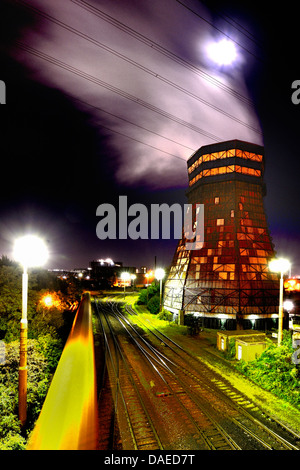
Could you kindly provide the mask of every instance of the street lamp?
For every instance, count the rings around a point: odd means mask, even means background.
[[[133,285],[133,290],[134,292],[135,285],[134,285],[136,277],[138,277],[134,274],[131,274],[130,277],[132,281]]]
[[[52,296],[49,294],[43,297],[41,301],[42,301],[43,305],[48,308],[50,308],[54,305],[54,301]]]
[[[124,300],[125,298],[125,293],[126,281],[130,279],[130,274],[127,272],[122,272],[121,275],[121,279],[123,280],[124,284]]]
[[[47,261],[48,255],[47,247],[41,239],[33,235],[27,235],[16,240],[14,247],[14,259],[19,262],[23,266],[22,285],[22,315],[20,329],[20,352],[19,375],[19,419],[23,427],[27,417],[27,333],[28,329],[27,314],[28,288],[28,276],[27,269],[31,267],[35,267],[43,265]]]
[[[269,267],[270,271],[280,273],[280,283],[279,304],[279,308],[278,329],[278,346],[280,346],[282,339],[283,317],[283,275],[286,271],[290,270],[291,265],[289,261],[288,260],[283,258],[278,258],[280,259],[275,259],[271,261],[270,260]]]
[[[157,268],[155,272],[155,278],[160,281],[160,313],[162,310],[162,279],[164,278],[165,274],[165,273],[164,269],[160,268]]]

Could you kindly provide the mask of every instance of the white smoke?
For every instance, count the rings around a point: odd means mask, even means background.
[[[217,69],[206,57],[207,44],[223,35],[220,31],[213,28],[210,12],[195,2],[185,2],[195,13],[174,0],[129,1],[85,0],[31,0],[26,2],[27,7],[34,10],[40,20],[40,27],[35,30],[25,30],[16,53],[18,59],[28,66],[33,78],[61,90],[72,98],[78,107],[89,113],[93,124],[110,136],[110,144],[118,155],[115,165],[115,175],[120,182],[132,185],[146,182],[151,186],[163,188],[187,184],[186,161],[193,152],[203,145],[230,139],[239,139],[261,144],[262,139],[259,121],[249,100],[243,77],[243,67],[246,67],[247,49],[237,46],[238,62],[230,69]],[[240,32],[239,44],[246,39]]]

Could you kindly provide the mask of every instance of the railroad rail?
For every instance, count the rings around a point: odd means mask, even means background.
[[[149,326],[143,323],[143,325],[156,340],[165,345],[164,352],[169,350],[172,354],[167,356],[174,362],[174,356],[177,358],[176,365],[185,376],[185,382],[190,381],[196,383],[195,387],[209,399],[216,397],[216,406],[222,402],[223,406],[224,412],[231,416],[231,421],[245,433],[260,444],[265,449],[271,450],[275,449],[282,450],[300,450],[300,435],[285,426],[285,425],[274,418],[267,417],[265,412],[261,409],[247,397],[230,384],[225,378],[210,368],[200,360],[186,351],[178,344],[157,329]],[[130,306],[126,305],[125,308],[129,315],[137,315]]]
[[[212,370],[205,364],[189,354],[179,345],[158,330],[150,328],[147,340],[138,330],[121,310],[120,303],[112,301],[104,307],[110,310],[111,321],[118,323],[131,341],[132,355],[134,350],[139,352],[153,371],[153,381],[160,384],[161,396],[181,418],[187,432],[191,433],[196,443],[194,448],[223,449],[242,449],[295,450],[299,449],[300,436],[284,428],[273,421],[273,426],[264,419],[258,407],[236,389],[219,374]],[[137,315],[127,304],[125,308],[128,315]],[[162,440],[162,445],[169,449],[168,444]],[[118,343],[122,349],[122,338]],[[152,341],[148,340],[151,333]],[[123,348],[128,350],[128,344]]]
[[[106,362],[113,393],[114,404],[114,413],[113,420],[126,420],[130,433],[130,442],[126,444],[136,450],[162,450],[163,447],[139,389],[138,385],[138,381],[134,371],[130,365],[126,360],[114,331],[112,324],[112,319],[108,317],[110,312],[105,303],[100,310],[96,300],[95,305],[105,344],[107,360]],[[111,428],[115,430],[115,422]],[[112,437],[111,441],[115,441]]]
[[[152,373],[153,382],[159,383],[160,390],[168,390],[163,393],[156,395],[162,397],[168,396],[172,403],[171,407],[174,413],[180,421],[185,430],[189,430],[190,434],[193,436],[190,448],[231,450],[232,449],[241,449],[231,438],[227,432],[207,412],[200,408],[198,403],[195,408],[195,400],[191,397],[187,396],[187,390],[183,384],[178,385],[178,380],[174,381],[174,374],[168,367],[160,356],[158,351],[145,341],[134,328],[127,323],[128,320],[123,316],[118,307],[118,303],[110,303],[109,316],[107,310],[107,305],[102,306],[102,315],[108,323],[118,322],[126,332],[127,336],[133,343],[133,347],[139,353],[149,366]],[[159,441],[159,448],[163,448],[170,449],[170,443],[165,437],[160,439],[161,430],[157,431],[154,423],[151,417],[151,413],[155,413],[151,407],[151,403],[142,396],[142,392],[138,392],[140,380],[123,353],[121,353],[122,359],[126,365],[125,367],[127,374],[130,368],[130,374],[133,379],[136,388],[135,395],[131,395],[127,401],[125,400],[126,388],[124,377],[118,377],[118,383],[122,389],[122,402],[126,401],[127,405],[125,413],[126,414],[135,449],[139,449],[143,448],[135,438],[135,432],[130,420],[131,412],[129,408],[131,403],[133,409],[137,410],[136,402],[138,398],[143,404],[143,410],[147,417],[147,423],[151,423],[151,428],[155,435],[155,441],[151,442],[147,436],[146,426],[142,423],[141,412],[137,411],[138,419],[137,419],[148,449],[152,449],[156,448]],[[117,341],[119,352],[122,348],[121,334],[119,334]],[[119,373],[124,369],[119,365]],[[110,325],[110,333],[114,329]],[[151,410],[147,413],[147,406]],[[128,357],[133,355],[127,352]],[[126,348],[128,351],[128,344]],[[111,360],[112,353],[110,353]],[[131,390],[133,394],[132,386]]]

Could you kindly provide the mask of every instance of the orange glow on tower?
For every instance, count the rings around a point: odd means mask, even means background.
[[[174,313],[193,313],[203,317],[205,326],[216,328],[223,326],[230,329],[252,327],[251,320],[264,319],[260,327],[265,328],[265,321],[278,317],[278,306],[279,286],[277,274],[271,273],[268,266],[268,261],[274,257],[274,249],[267,224],[263,201],[265,186],[263,179],[264,167],[264,150],[262,146],[236,140],[203,146],[188,159],[189,188],[187,192],[188,202],[193,206],[193,223],[196,219],[196,204],[204,204],[204,244],[199,249],[187,250],[184,237],[179,241],[165,287],[164,307]]]

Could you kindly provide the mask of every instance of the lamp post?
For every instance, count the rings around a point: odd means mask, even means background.
[[[290,270],[291,265],[289,261],[288,260],[283,258],[278,258],[280,259],[275,259],[269,262],[269,269],[274,272],[280,273],[280,284],[279,303],[279,307],[278,328],[278,346],[280,346],[282,340],[283,328],[283,275],[286,271]]]
[[[133,286],[133,290],[134,292],[135,284],[135,280],[137,276],[135,274],[131,274],[130,276]]]
[[[124,284],[124,300],[125,298],[125,293],[126,281],[129,280],[130,276],[131,275],[127,272],[122,272],[121,275],[121,279],[123,280]]]
[[[164,269],[160,268],[159,268],[155,270],[155,278],[160,281],[160,313],[162,310],[162,279],[164,278],[165,274],[165,273]]]
[[[20,326],[20,351],[19,374],[19,419],[23,427],[25,425],[27,417],[27,343],[28,331],[27,312],[28,290],[28,274],[27,269],[31,267],[35,267],[43,265],[46,261],[48,257],[48,251],[46,246],[40,238],[32,235],[27,235],[16,240],[14,248],[14,258],[23,266],[22,283],[22,314]]]

